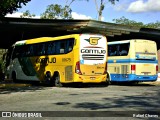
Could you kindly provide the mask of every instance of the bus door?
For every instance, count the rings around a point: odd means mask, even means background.
[[[122,81],[126,80],[124,81],[129,80],[129,74],[128,76],[129,72],[129,66],[130,60],[128,56],[130,46],[130,42],[126,42],[128,43],[122,43],[117,46],[119,46],[117,50],[118,55],[121,59],[120,66],[120,74],[121,74],[120,78]]]
[[[115,74],[113,79],[115,79],[121,81],[128,80],[129,75],[128,77],[129,63],[129,57],[126,55],[128,55],[130,43],[126,42],[128,43],[121,43],[112,45],[108,45],[112,48],[109,49],[111,49],[109,54],[110,54],[111,59],[113,55],[112,63],[114,65],[109,65],[109,70],[110,72]]]
[[[135,69],[135,74],[138,75],[156,75],[156,71],[157,73],[156,69],[158,69],[157,62],[157,50],[156,43],[152,41],[148,41],[144,40],[143,41],[139,40],[136,40],[135,43],[135,52],[136,62],[137,60],[136,64],[131,66],[131,68]]]
[[[90,76],[95,75],[103,75],[106,69],[107,69],[106,66],[107,62],[106,64],[107,47],[107,43],[106,38],[100,35],[94,35],[84,34],[80,36],[80,67],[82,75]]]

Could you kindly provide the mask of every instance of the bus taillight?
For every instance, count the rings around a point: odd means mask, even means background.
[[[156,71],[158,74],[158,65],[156,65]]]
[[[137,65],[131,65],[131,73],[134,74],[135,74],[136,66]]]
[[[103,75],[107,74],[107,63],[106,61],[105,68]]]
[[[76,63],[75,72],[80,75],[82,75],[80,68],[80,61],[79,61],[77,62]]]

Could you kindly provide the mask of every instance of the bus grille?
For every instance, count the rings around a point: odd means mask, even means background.
[[[72,67],[73,66],[66,66],[65,69],[65,81],[72,81],[73,80]]]
[[[99,55],[87,54],[83,54],[82,57],[84,60],[103,60],[104,59],[104,55]]]
[[[119,67],[114,67],[114,71],[116,74],[120,74],[120,70]]]
[[[128,65],[123,65],[121,66],[122,74],[127,74],[128,69]]]

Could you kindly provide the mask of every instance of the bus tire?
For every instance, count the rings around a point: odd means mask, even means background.
[[[16,76],[16,72],[14,70],[12,73],[12,79],[15,84],[17,81]]]
[[[54,84],[54,83],[51,76],[51,72],[49,71],[47,71],[45,75],[45,77],[44,84],[48,86],[53,86]]]
[[[60,76],[58,72],[57,75],[55,77],[54,83],[56,87],[62,87],[63,86],[61,82],[60,81]]]
[[[107,72],[107,75],[106,86],[109,86],[111,84],[110,77],[110,76]]]

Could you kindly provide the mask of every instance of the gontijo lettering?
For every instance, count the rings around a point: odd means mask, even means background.
[[[88,53],[101,54],[106,54],[106,50],[99,50],[87,49],[81,49],[81,53]]]
[[[48,58],[38,58],[36,59],[36,63],[56,63],[56,58],[55,57],[51,58],[50,59]]]

